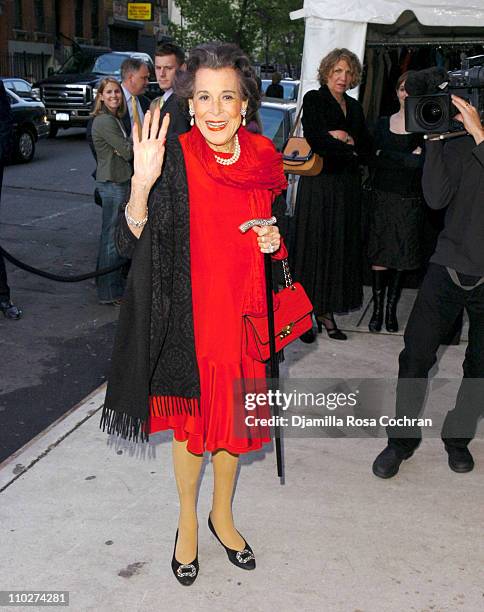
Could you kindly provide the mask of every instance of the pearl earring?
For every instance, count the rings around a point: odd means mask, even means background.
[[[192,107],[189,108],[190,121],[190,125],[193,127],[195,123],[194,117],[195,113]]]
[[[242,121],[242,126],[246,127],[246,115],[247,111],[244,107],[241,111]]]

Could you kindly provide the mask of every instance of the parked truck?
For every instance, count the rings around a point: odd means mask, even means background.
[[[151,58],[147,53],[126,51],[118,52],[104,49],[84,51],[79,47],[56,72],[51,72],[48,77],[33,84],[33,91],[42,101],[46,107],[47,117],[50,123],[49,137],[55,137],[59,128],[64,129],[74,127],[86,127],[93,108],[98,86],[101,80],[107,76],[112,76],[120,80],[121,74],[121,65],[124,60],[130,57],[140,59],[146,63],[150,69],[150,83],[146,93],[151,99],[161,94],[154,75],[154,66]]]

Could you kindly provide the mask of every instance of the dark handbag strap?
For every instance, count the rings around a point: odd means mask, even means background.
[[[293,137],[297,130],[298,129],[302,114],[303,106],[301,105],[297,115],[296,120],[290,132],[288,139]]]

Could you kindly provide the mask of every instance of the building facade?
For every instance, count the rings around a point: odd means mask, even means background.
[[[0,0],[0,76],[19,76],[32,81],[45,77],[49,67],[57,68],[71,54],[76,45],[117,50],[141,51],[153,54],[157,41],[168,33],[168,0],[153,0],[152,5],[152,21],[134,21],[128,19],[128,0]]]

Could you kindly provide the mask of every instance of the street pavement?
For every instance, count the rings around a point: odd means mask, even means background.
[[[9,321],[0,316],[0,333],[2,352],[2,369],[0,382],[0,462],[41,431],[105,380],[117,314],[113,307],[98,305],[94,282],[58,283],[38,277],[14,267],[7,262],[8,277],[13,299],[24,311],[24,317],[18,321]],[[28,164],[8,166],[5,170],[0,209],[0,241],[3,247],[19,259],[33,266],[61,275],[70,275],[93,271],[96,266],[97,248],[101,224],[101,209],[93,203],[93,181],[91,174],[95,164],[84,137],[84,130],[60,131],[56,139],[39,141],[34,161]]]
[[[99,416],[104,394],[103,386],[66,417],[0,466],[0,548],[2,552],[2,590],[68,590],[73,611],[117,612],[186,610],[196,612],[234,612],[245,609],[260,612],[458,612],[476,612],[482,609],[484,553],[482,528],[484,451],[483,431],[472,446],[477,468],[468,475],[450,472],[441,441],[427,438],[413,458],[402,465],[399,475],[386,482],[371,474],[371,462],[384,445],[383,439],[312,437],[288,437],[284,442],[286,478],[282,487],[276,476],[273,445],[242,458],[234,501],[235,524],[256,552],[257,569],[247,573],[233,566],[207,528],[213,478],[208,456],[204,462],[198,506],[200,574],[192,587],[181,587],[173,577],[170,565],[177,521],[177,495],[171,464],[170,434],[157,434],[142,448],[112,440],[99,430]],[[335,342],[322,335],[311,347],[296,341],[287,351],[284,377],[395,377],[402,338],[397,335],[352,332],[348,342]],[[438,376],[459,379],[465,344],[443,348]],[[442,412],[452,405],[455,396],[443,389],[438,397]]]

